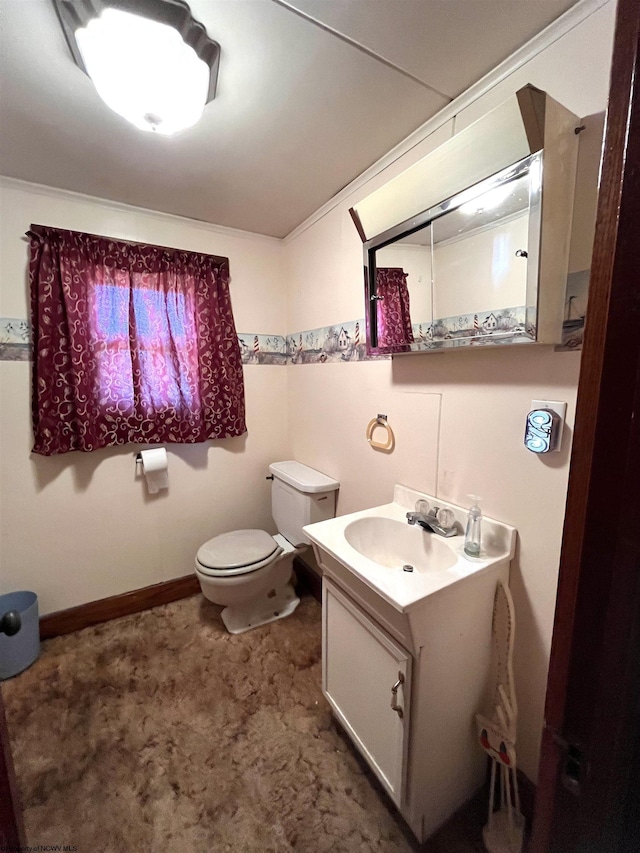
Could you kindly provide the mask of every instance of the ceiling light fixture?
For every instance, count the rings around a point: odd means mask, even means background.
[[[70,50],[76,63],[92,80],[99,95],[110,108],[140,129],[170,135],[194,125],[201,117],[204,107],[215,96],[220,50],[219,44],[209,38],[203,25],[195,21],[185,0],[53,0]]]

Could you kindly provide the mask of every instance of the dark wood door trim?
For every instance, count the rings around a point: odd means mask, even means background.
[[[604,814],[603,806],[612,807],[610,793],[615,787],[611,773],[625,774],[620,749],[624,732],[628,732],[631,693],[636,690],[631,677],[640,563],[640,472],[638,452],[640,337],[640,273],[638,250],[640,219],[640,144],[639,57],[640,3],[636,0],[619,0],[590,286],[589,303],[581,367],[548,686],[534,829],[530,849],[534,853],[544,853],[554,846],[554,811],[575,812],[597,832],[598,820],[613,826],[613,816]],[[562,741],[576,742],[586,751],[590,767],[580,799],[564,793],[558,777],[565,754]],[[609,782],[610,792],[600,787]]]
[[[0,849],[14,850],[26,849],[26,838],[11,752],[2,694],[0,689]]]

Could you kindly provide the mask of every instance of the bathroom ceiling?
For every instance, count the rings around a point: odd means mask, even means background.
[[[190,0],[192,12],[222,48],[217,93],[197,125],[171,138],[138,131],[102,103],[89,79],[72,60],[50,0],[1,0],[0,174],[277,237],[284,236],[386,152],[576,2],[572,0],[297,0]]]

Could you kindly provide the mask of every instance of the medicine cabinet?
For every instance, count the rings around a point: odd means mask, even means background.
[[[560,343],[561,339],[579,135],[579,119],[544,93],[527,85],[508,102],[459,133],[350,211],[364,243],[364,257],[367,346],[370,353],[412,353],[461,347],[524,343]],[[418,205],[425,205],[400,221],[396,219]],[[382,228],[368,238],[367,230]]]

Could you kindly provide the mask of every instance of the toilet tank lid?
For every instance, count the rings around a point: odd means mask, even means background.
[[[302,492],[307,494],[334,491],[339,488],[339,482],[314,469],[296,461],[291,460],[269,464],[269,469],[271,474]]]

